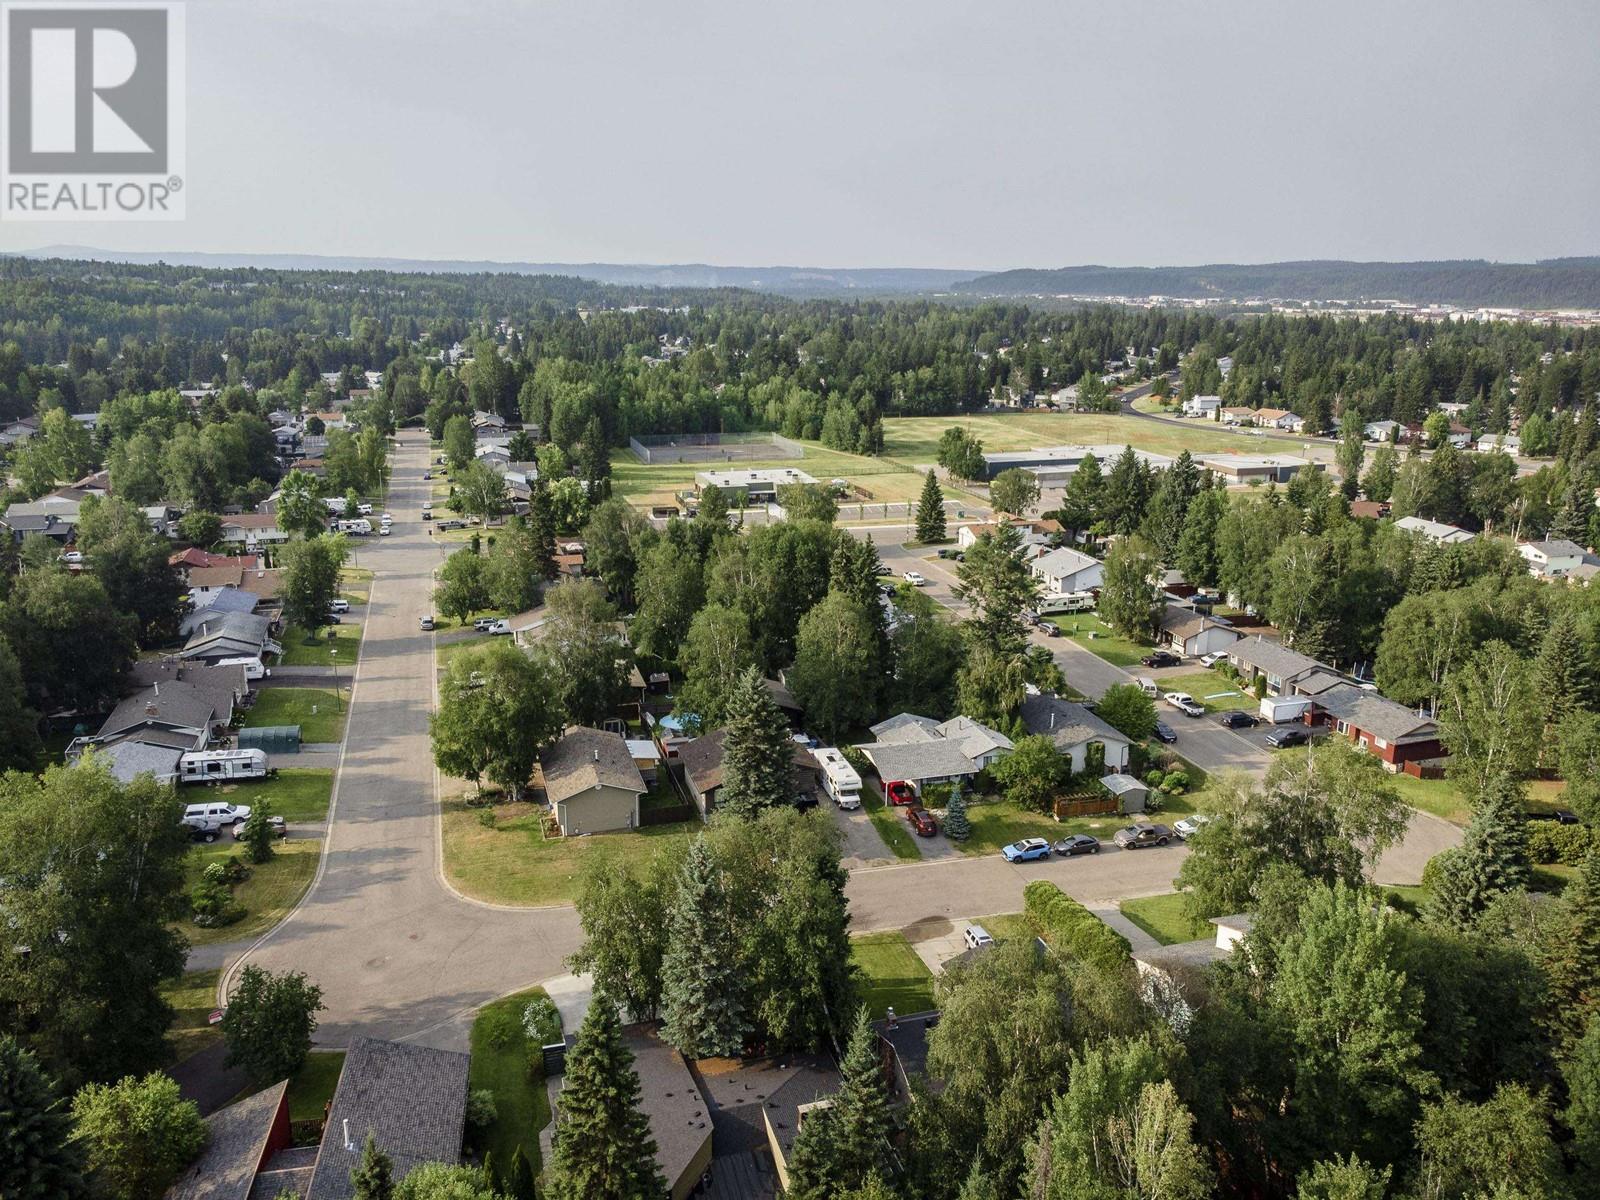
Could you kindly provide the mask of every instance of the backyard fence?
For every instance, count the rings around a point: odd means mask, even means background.
[[[1106,792],[1095,794],[1084,794],[1059,798],[1054,802],[1053,815],[1057,821],[1078,817],[1109,815],[1114,815],[1120,813],[1120,802],[1118,797]]]

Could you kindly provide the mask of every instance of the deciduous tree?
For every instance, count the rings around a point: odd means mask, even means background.
[[[440,770],[478,784],[485,777],[515,798],[529,779],[538,754],[558,736],[565,724],[556,684],[544,662],[502,642],[470,649],[452,659],[439,688],[440,707],[430,720],[434,760]]]
[[[323,1009],[321,988],[308,982],[304,973],[290,972],[275,975],[251,964],[245,966],[224,1013],[221,1029],[228,1050],[224,1067],[239,1066],[260,1085],[295,1076],[306,1060],[318,1022],[315,1014]]]
[[[207,1128],[194,1102],[182,1099],[177,1082],[161,1072],[152,1072],[141,1079],[130,1075],[111,1085],[90,1084],[77,1093],[71,1109],[86,1151],[89,1170],[99,1187],[122,1200],[159,1200],[180,1171],[197,1157],[207,1142]]]

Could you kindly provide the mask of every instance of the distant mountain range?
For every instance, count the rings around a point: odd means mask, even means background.
[[[683,288],[741,288],[790,296],[958,294],[969,298],[1055,296],[1248,300],[1272,299],[1338,302],[1386,300],[1472,307],[1563,308],[1600,309],[1600,257],[1562,258],[1522,264],[1461,260],[1386,263],[1319,260],[1251,265],[1220,264],[1186,267],[1117,267],[1094,265],[989,272],[957,269],[750,267],[697,264],[586,264],[413,259],[281,254],[112,251],[58,244],[23,253],[29,257],[83,259],[140,264],[163,263],[192,267],[459,273],[493,272],[569,276],[610,284]]]

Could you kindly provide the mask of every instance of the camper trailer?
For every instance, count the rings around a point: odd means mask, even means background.
[[[254,681],[262,679],[271,675],[270,669],[263,666],[260,656],[230,658],[219,660],[216,665],[222,667],[236,666],[243,667],[247,681]]]
[[[1096,607],[1097,601],[1093,591],[1077,591],[1068,593],[1044,596],[1035,608],[1040,616],[1093,611]]]
[[[185,753],[180,760],[179,781],[183,783],[208,783],[267,777],[269,773],[266,753],[259,749],[233,749]]]
[[[852,810],[860,807],[861,777],[837,748],[820,747],[811,752],[822,768],[824,789],[841,809]]]

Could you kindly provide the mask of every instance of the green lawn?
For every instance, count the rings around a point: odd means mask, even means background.
[[[277,778],[221,785],[202,794],[207,797],[217,796],[231,803],[254,806],[263,802],[267,803],[272,813],[283,817],[288,822],[320,822],[326,819],[333,782],[333,771],[326,769],[300,768],[280,768]]]
[[[452,659],[472,649],[490,644],[491,638],[481,635],[474,635],[459,640],[443,643],[435,643],[436,668],[442,671],[448,666]]]
[[[340,668],[354,670],[362,635],[361,623],[347,619],[339,625],[327,627],[319,631],[315,639],[308,642],[305,629],[292,624],[285,629],[279,640],[284,649],[278,665],[287,666],[332,666],[336,660],[333,651],[337,649],[337,662]]]
[[[1142,657],[1151,652],[1151,647],[1134,642],[1116,633],[1093,613],[1079,613],[1046,617],[1075,642],[1113,665],[1125,668],[1136,666]]]
[[[1192,920],[1184,908],[1184,896],[1177,892],[1123,901],[1120,905],[1121,913],[1135,925],[1163,945],[1199,940],[1215,933],[1209,922]]]
[[[163,985],[159,993],[175,1010],[174,1021],[168,1030],[167,1039],[173,1062],[181,1061],[219,1042],[222,1038],[220,1027],[209,1025],[209,1016],[216,1008],[216,991],[220,970],[186,972],[180,980]]]
[[[1159,424],[1119,414],[1018,412],[1014,414],[991,414],[931,417],[893,417],[884,419],[885,457],[921,463],[935,462],[939,439],[945,429],[958,425],[983,441],[986,451],[1023,450],[1065,444],[1133,445],[1137,449],[1174,456],[1186,448],[1195,454],[1234,451],[1261,453],[1262,439],[1225,431],[1213,423],[1208,429],[1203,422]]]
[[[460,799],[443,803],[442,824],[445,873],[451,884],[470,897],[493,903],[533,906],[567,904],[574,901],[584,864],[595,857],[637,859],[644,854],[681,850],[703,826],[699,820],[579,837],[544,840],[540,830],[540,813],[526,804],[499,804],[490,809],[470,808]],[[479,820],[482,811],[495,812],[495,828],[486,828]]]
[[[1469,821],[1471,813],[1465,798],[1455,784],[1447,779],[1422,780],[1401,772],[1389,776],[1389,781],[1408,805],[1463,826]]]
[[[1260,706],[1253,693],[1242,691],[1217,671],[1202,670],[1196,672],[1157,679],[1157,684],[1161,692],[1187,692],[1210,713],[1219,713],[1232,710],[1244,710],[1255,712]],[[1174,710],[1158,702],[1158,709]]]
[[[314,876],[322,844],[321,839],[293,838],[274,843],[275,856],[265,864],[251,864],[251,877],[234,888],[234,898],[246,911],[246,915],[234,924],[213,928],[201,928],[185,918],[177,926],[194,946],[253,938],[283,919],[305,892]],[[185,865],[188,885],[196,882],[207,864],[226,859],[242,849],[227,831],[211,845],[197,844],[190,850]]]
[[[851,939],[852,957],[862,976],[861,1000],[868,1008],[872,1019],[882,1019],[891,1005],[899,1016],[928,1011],[934,1007],[932,973],[916,953],[903,932],[893,931],[860,935]]]
[[[540,1168],[539,1133],[551,1118],[542,1072],[529,1071],[530,1055],[537,1055],[538,1049],[522,1030],[521,1011],[529,999],[545,992],[537,988],[492,1002],[479,1011],[470,1033],[469,1089],[489,1089],[496,1097],[496,1121],[483,1135],[472,1135],[481,1148],[492,1153],[494,1163],[502,1174],[509,1170],[517,1145],[521,1145],[536,1176]]]
[[[862,790],[862,806],[888,850],[899,860],[920,860],[921,856],[909,827],[898,809],[886,803],[876,780],[867,780]]]
[[[270,687],[259,691],[254,705],[249,711],[244,728],[293,725],[301,726],[301,744],[336,743],[342,740],[349,699],[349,688],[341,687],[337,696],[332,688],[302,688]]]
[[[1006,845],[1029,837],[1042,837],[1053,842],[1070,834],[1089,834],[1106,843],[1116,832],[1138,818],[1116,814],[1093,817],[1080,817],[1058,822],[1053,817],[1028,810],[1003,800],[975,803],[969,800],[968,814],[973,834],[960,848],[969,855],[998,853]],[[1180,817],[1195,811],[1196,795],[1192,793],[1177,797],[1163,796],[1161,811],[1151,815],[1148,819],[1169,824]]]
[[[1037,932],[1031,921],[1024,914],[1020,913],[994,914],[974,919],[972,923],[981,926],[998,941],[1002,943],[1020,939],[1031,940],[1037,936]]]
[[[314,1051],[309,1053],[299,1072],[290,1079],[287,1096],[291,1121],[321,1120],[336,1088],[345,1058],[345,1051]]]
[[[367,603],[374,572],[370,569],[346,566],[341,573],[341,596],[352,604]]]

